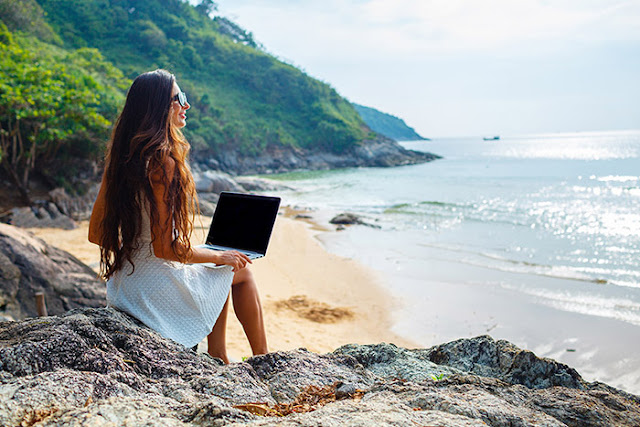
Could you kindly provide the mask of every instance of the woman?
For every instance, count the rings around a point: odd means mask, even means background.
[[[208,335],[208,353],[228,363],[226,351],[226,324],[230,287],[236,314],[244,329],[254,355],[268,352],[262,313],[256,283],[247,267],[248,257],[237,251],[218,252],[190,245],[196,202],[195,184],[187,164],[187,156],[190,148],[180,129],[186,125],[186,112],[190,106],[171,74],[161,69],[139,75],[130,87],[123,110],[116,122],[108,149],[102,183],[90,220],[89,240],[101,246],[101,274],[107,281],[107,303],[130,314],[161,334],[191,348]],[[201,263],[216,263],[218,268],[204,267]]]

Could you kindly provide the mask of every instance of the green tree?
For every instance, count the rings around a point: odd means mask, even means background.
[[[194,8],[203,15],[209,17],[210,17],[212,13],[218,9],[218,6],[214,1],[210,0],[201,0],[199,4]]]
[[[44,12],[38,3],[34,0],[0,0],[0,20],[12,31],[19,30],[28,31],[45,41],[57,44],[62,44],[62,40],[51,28],[44,18]]]
[[[167,38],[163,30],[158,27],[155,23],[149,20],[137,21],[137,25],[139,29],[139,38],[148,49],[155,50],[159,51],[166,47],[167,43]]]
[[[0,33],[4,34],[0,43],[0,138],[1,164],[13,181],[25,202],[30,203],[28,188],[30,175],[38,161],[52,159],[61,147],[73,140],[81,138],[89,144],[102,146],[111,122],[100,113],[101,97],[105,92],[101,85],[84,69],[74,66],[70,58],[62,61],[42,46],[37,49],[28,49],[15,42],[4,26],[0,25]]]

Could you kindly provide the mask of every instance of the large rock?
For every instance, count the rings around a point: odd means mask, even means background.
[[[260,192],[269,191],[278,191],[293,190],[293,188],[289,186],[283,184],[282,182],[270,179],[254,177],[250,176],[237,176],[233,179],[243,188],[249,192],[262,191]]]
[[[73,308],[104,306],[106,301],[106,288],[104,284],[91,269],[69,253],[49,245],[25,230],[5,224],[0,223],[0,314],[4,313],[15,319],[20,319],[31,316],[36,316],[35,293],[44,292],[48,314],[61,314]]]
[[[381,228],[379,225],[368,223],[362,220],[360,216],[352,213],[341,213],[332,218],[329,222],[332,224],[341,225],[353,225],[355,224],[368,226],[374,228]]]
[[[317,387],[330,386],[336,383],[347,383],[359,389],[365,389],[371,387],[374,383],[375,377],[352,357],[335,354],[325,355],[319,355],[301,349],[296,351],[271,353],[260,357],[251,358],[247,361],[254,369],[258,376],[270,386],[272,396],[280,402],[291,402],[309,386],[312,385]]]
[[[244,189],[234,181],[232,177],[225,173],[217,171],[207,171],[203,173],[196,173],[194,177],[196,189],[199,193],[214,193],[218,194],[223,191],[242,192]]]
[[[581,377],[573,368],[550,359],[540,359],[530,351],[520,349],[509,342],[504,340],[494,341],[489,335],[477,337],[474,341],[463,339],[436,346],[423,352],[428,359],[438,364],[453,367],[462,371],[468,372],[483,376],[494,377],[513,384],[521,384],[529,388],[548,388],[554,386],[560,386],[574,388],[584,388],[585,384]]]
[[[77,228],[77,225],[72,218],[62,213],[54,203],[50,202],[42,202],[30,207],[15,207],[11,210],[6,221],[11,225],[23,228],[59,228],[69,230]]]
[[[78,227],[75,221],[88,220],[100,187],[100,183],[88,184],[88,180],[84,182],[87,189],[84,194],[72,196],[67,193],[65,189],[59,188],[49,191],[47,199],[37,200],[33,202],[32,206],[16,206],[0,217],[1,222],[24,228],[50,228],[73,229]]]
[[[100,182],[88,185],[87,191],[81,195],[71,196],[62,188],[57,188],[49,192],[49,197],[52,203],[56,205],[62,213],[76,220],[88,220],[90,217],[92,209],[100,188]]]
[[[251,358],[244,362],[226,365],[204,354],[198,354],[158,335],[129,317],[111,308],[73,310],[62,315],[0,324],[0,425],[81,426],[108,425],[219,426],[228,425],[339,426],[418,425],[465,426],[640,426],[640,398],[599,383],[587,383],[569,367],[547,359],[541,359],[504,341],[495,341],[486,336],[461,340],[428,349],[409,350],[390,344],[344,346],[332,353],[320,355],[303,350],[280,352]],[[545,374],[552,377],[565,371],[574,381],[561,386],[542,379]],[[533,369],[520,369],[525,360]]]

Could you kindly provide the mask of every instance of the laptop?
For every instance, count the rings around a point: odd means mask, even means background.
[[[205,245],[199,245],[208,249],[224,251],[235,250],[245,254],[252,260],[265,256],[279,207],[281,198],[275,197],[229,192],[221,192],[212,220]],[[209,267],[216,265],[211,263],[204,264]]]

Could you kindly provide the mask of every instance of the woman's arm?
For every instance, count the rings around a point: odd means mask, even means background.
[[[152,243],[155,256],[161,258],[173,261],[179,261],[171,245],[173,238],[173,228],[171,218],[171,211],[165,200],[165,196],[168,190],[168,186],[164,177],[172,177],[175,169],[175,161],[169,157],[163,166],[163,170],[159,170],[151,176],[153,196],[157,207],[158,221],[151,224],[152,230],[152,235],[155,237]],[[214,263],[220,265],[229,265],[233,267],[233,271],[237,271],[245,267],[247,263],[252,263],[250,259],[245,255],[237,251],[215,251],[204,248],[192,247],[191,253],[185,262],[190,263]]]
[[[102,231],[101,229],[102,221],[104,217],[106,201],[105,199],[106,195],[106,187],[103,173],[103,177],[98,195],[93,207],[90,219],[88,236],[88,240],[92,243],[100,245],[102,236]]]

